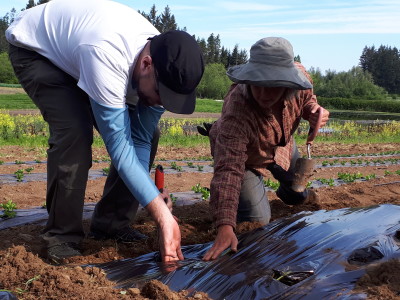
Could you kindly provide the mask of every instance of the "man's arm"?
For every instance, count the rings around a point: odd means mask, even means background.
[[[147,209],[155,220],[161,231],[160,249],[163,262],[164,261],[183,259],[180,247],[180,241],[181,239],[179,227],[150,176],[148,172],[148,166],[151,137],[160,117],[164,110],[161,108],[138,106],[134,111],[128,112],[128,108],[119,108],[111,107],[98,103],[91,98],[91,104],[98,127],[112,161],[120,176],[128,188],[141,205]]]

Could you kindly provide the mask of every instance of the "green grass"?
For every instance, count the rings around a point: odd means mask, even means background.
[[[20,94],[8,94],[0,95],[0,109],[12,110],[21,109],[37,109],[36,105],[35,105],[27,94],[22,93]],[[222,106],[222,102],[209,99],[198,99],[196,104],[196,108],[195,112],[219,113],[221,112]]]
[[[20,93],[22,94],[10,94],[0,95],[0,109],[12,110],[19,109],[37,109],[36,105],[35,105],[27,94]]]
[[[220,113],[222,109],[223,102],[221,101],[217,101],[209,99],[197,99],[196,104],[195,112],[199,112],[216,113]]]
[[[21,88],[21,85],[19,84],[14,84],[0,83],[0,87],[8,87],[17,88]]]
[[[343,110],[329,109],[331,119],[334,118],[344,120],[393,120],[400,121],[400,113],[381,112],[363,111],[355,111]]]

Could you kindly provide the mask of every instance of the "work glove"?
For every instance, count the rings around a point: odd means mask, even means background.
[[[204,136],[209,136],[209,132],[213,124],[214,123],[203,123],[203,125],[204,127],[201,126],[197,126],[197,129],[200,134]]]

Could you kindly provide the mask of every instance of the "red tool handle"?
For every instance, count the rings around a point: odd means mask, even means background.
[[[318,118],[317,123],[315,128],[310,128],[308,134],[306,145],[312,144],[317,134],[319,129],[321,126],[323,115],[324,109],[320,106],[318,110],[317,109],[318,114]]]
[[[161,165],[157,165],[157,166],[155,170],[155,184],[156,186],[162,194],[164,187],[164,174],[163,167]]]

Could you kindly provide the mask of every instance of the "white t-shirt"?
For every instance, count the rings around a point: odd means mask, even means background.
[[[6,38],[13,45],[35,51],[46,57],[54,64],[79,81],[77,85],[98,103],[118,108],[124,107],[126,103],[134,102],[136,97],[131,87],[131,78],[135,60],[147,42],[147,38],[159,34],[156,28],[149,23],[143,16],[133,9],[115,2],[106,0],[53,0],[45,4],[39,5],[21,12],[6,31]],[[23,18],[23,15],[35,15]]]
[[[134,111],[125,105],[135,98],[127,99],[132,94],[131,76],[137,56],[146,44],[148,38],[160,33],[146,19],[134,10],[118,3],[106,0],[53,0],[48,3],[36,6],[21,13],[6,31],[6,38],[11,44],[32,50],[46,57],[55,65],[76,79],[79,87],[89,95],[95,119],[113,163],[124,182],[134,196],[144,207],[160,193],[148,173],[149,158],[153,133],[164,110],[161,106],[153,107],[138,103]]]

